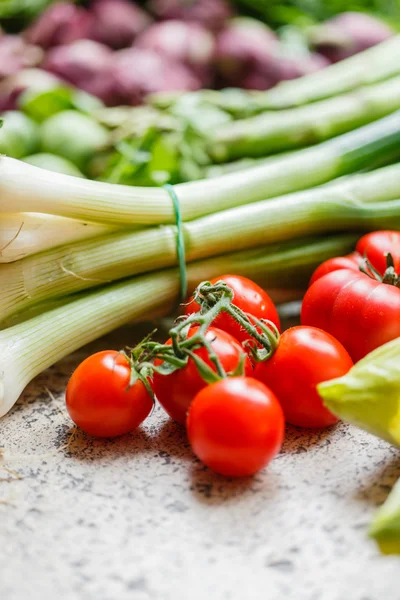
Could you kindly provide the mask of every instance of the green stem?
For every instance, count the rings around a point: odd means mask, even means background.
[[[384,163],[400,155],[400,111],[388,117],[315,147],[290,154],[261,166],[212,179],[174,186],[180,201],[183,220],[189,221],[205,215],[318,185],[350,172],[371,167],[378,161]],[[11,205],[14,212],[35,212],[65,216],[115,225],[138,226],[175,223],[174,208],[166,190],[158,188],[133,187],[86,180],[40,169],[19,161],[5,157],[0,157],[0,212],[8,213]]]
[[[277,112],[272,112],[220,126],[210,133],[209,145],[211,154],[218,161],[236,160],[245,157],[262,157],[272,153],[280,152],[319,143],[372,122],[400,109],[400,76],[384,82],[350,93],[309,105]]]

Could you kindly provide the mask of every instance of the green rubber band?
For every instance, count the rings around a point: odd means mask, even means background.
[[[173,203],[177,229],[176,248],[178,260],[180,277],[180,285],[179,304],[187,298],[187,290],[188,286],[187,279],[186,261],[185,254],[185,244],[183,228],[183,224],[179,199],[173,186],[169,184],[165,184],[163,187],[169,195]]]

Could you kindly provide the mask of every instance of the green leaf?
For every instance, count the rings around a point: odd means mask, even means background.
[[[376,514],[369,527],[369,534],[378,544],[382,552],[386,554],[400,554],[400,479],[394,487],[386,501]]]
[[[351,370],[343,377],[322,383],[318,385],[318,391],[323,400],[326,407],[337,416],[395,445],[400,447],[400,337],[386,344],[375,350],[353,366]]]
[[[0,18],[8,19],[16,17],[32,18],[37,16],[41,12],[49,5],[56,0],[0,0]]]

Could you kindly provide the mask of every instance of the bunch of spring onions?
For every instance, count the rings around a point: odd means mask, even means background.
[[[165,315],[177,305],[180,285],[176,245],[177,228],[173,203],[166,189],[117,185],[51,172],[3,155],[0,159],[0,346],[0,415],[4,415],[15,403],[26,384],[41,371],[75,349],[121,325]],[[312,271],[324,259],[351,251],[359,232],[385,227],[400,228],[400,164],[394,163],[400,157],[400,111],[310,148],[298,150],[253,167],[207,180],[176,185],[175,190],[180,202],[186,251],[189,292],[201,281],[229,271],[246,275],[266,287],[277,302],[300,297]]]

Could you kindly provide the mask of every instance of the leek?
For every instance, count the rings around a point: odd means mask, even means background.
[[[399,155],[400,149],[400,110],[388,117],[312,148],[293,153],[257,167],[208,180],[177,185],[176,190],[180,200],[183,220],[189,220],[218,211],[318,185],[345,174],[364,168],[370,168],[375,162],[384,163]],[[171,200],[165,189],[133,187],[79,179],[37,168],[7,157],[0,157],[0,212],[9,212],[11,206],[15,212],[39,212],[112,224],[143,225],[174,223],[175,218]]]
[[[3,327],[9,319],[37,304],[115,280],[145,272],[177,265],[175,231],[165,228],[160,231],[150,230],[133,234],[122,234],[106,237],[40,254],[8,265],[3,265],[0,270],[0,323]],[[351,251],[358,237],[352,233],[323,240],[317,238],[287,242],[233,255],[236,267],[251,276],[252,264],[259,274],[259,265],[263,264],[270,286],[282,288],[296,286],[301,289],[305,288],[312,271],[322,260]],[[216,245],[213,253],[206,240],[203,252],[193,253],[186,258],[191,261],[198,258],[219,254]],[[208,269],[214,263],[210,260]]]
[[[272,153],[301,147],[321,142],[381,118],[400,108],[400,76],[385,82],[361,89],[345,95],[293,109],[271,112],[218,127],[209,137],[210,154],[218,161],[227,161],[247,157],[262,157]]]
[[[64,244],[71,243],[110,233],[114,229],[110,226],[50,215],[31,213],[6,213],[1,216],[0,223],[0,264],[19,260],[29,255],[43,251]]]
[[[100,288],[78,297],[66,299],[64,304],[4,330],[0,332],[0,416],[4,415],[11,409],[27,384],[39,373],[73,351],[120,326],[136,321],[147,320],[152,315],[162,316],[168,314],[176,304],[179,291],[179,274],[177,268],[148,274]],[[214,277],[224,272],[232,272],[250,276],[262,286],[280,286],[281,267],[289,265],[282,252],[274,258],[266,250],[261,249],[246,256],[241,252],[191,264],[188,268],[189,292],[193,291],[200,281]],[[311,241],[308,248],[305,243],[304,266],[309,261],[314,264],[321,256],[321,242]],[[292,248],[290,252],[292,274],[297,273],[299,249]],[[335,248],[344,248],[342,240]]]
[[[270,109],[279,109],[304,104],[340,94],[364,86],[388,79],[400,74],[400,34],[382,43],[363,52],[316,72],[293,81],[282,82],[264,94],[255,94],[255,100],[261,110]]]
[[[389,79],[400,74],[400,34],[387,41],[323,69],[297,79],[280,82],[271,89],[265,92],[230,89],[219,91],[207,90],[193,93],[202,98],[205,102],[218,107],[236,116],[250,116],[264,111],[285,109],[299,106],[329,98]],[[183,94],[171,92],[165,92],[151,95],[149,100],[153,105],[162,109],[169,109]]]
[[[251,212],[245,205],[185,223],[184,228],[187,262],[216,255],[289,240],[303,236],[339,230],[362,231],[379,227],[400,227],[400,191],[400,165],[393,165],[369,173],[350,176],[335,183],[253,204]],[[119,232],[47,251],[4,266],[0,270],[0,323],[20,311],[38,302],[144,272],[173,266],[177,264],[176,249],[176,227],[164,226],[160,228],[150,228],[135,232]]]

